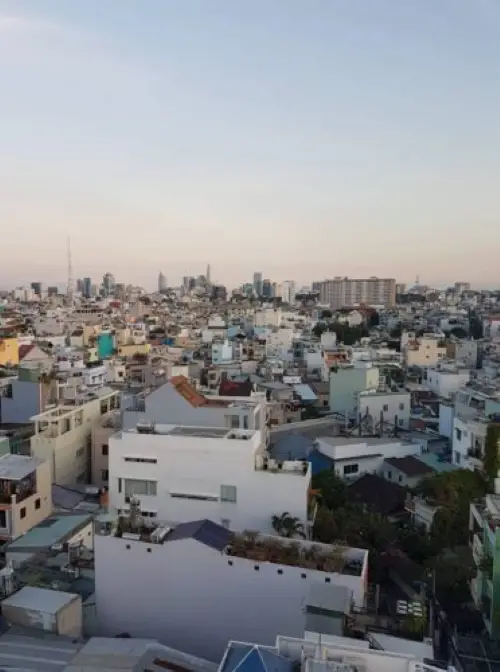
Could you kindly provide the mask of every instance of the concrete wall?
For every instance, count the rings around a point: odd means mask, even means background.
[[[52,510],[51,471],[49,462],[43,462],[37,469],[36,479],[37,483],[37,492],[33,495],[16,504],[11,507],[11,522],[12,526],[11,535],[12,540],[21,536],[50,515]],[[36,507],[39,500],[39,508]]]
[[[31,417],[43,411],[45,394],[43,387],[40,383],[36,382],[13,380],[12,385],[12,398],[3,397],[0,401],[0,414],[1,422],[6,423],[28,423]]]
[[[397,417],[398,428],[409,429],[411,406],[411,395],[407,392],[402,393],[392,393],[360,394],[358,398],[358,411],[363,417],[368,414],[372,417],[374,425],[379,424],[382,415],[384,423],[394,426]]]
[[[340,367],[330,373],[330,388],[329,403],[331,412],[354,414],[357,409],[357,395],[361,392],[371,389],[376,389],[379,382],[379,370],[375,367],[348,367],[344,368]]]
[[[167,645],[219,663],[229,640],[256,642],[265,645],[273,645],[278,634],[303,637],[305,623],[305,608],[310,584],[317,581],[323,583],[328,576],[332,584],[344,585],[353,590],[356,603],[362,605],[364,598],[363,580],[359,577],[331,574],[289,566],[282,566],[226,556],[191,539],[154,545],[107,536],[95,536],[96,605],[98,625],[103,635],[110,636],[126,632],[135,637],[152,637]]]
[[[126,507],[124,479],[151,480],[157,482],[157,495],[139,496],[143,510],[154,512],[161,521],[185,522],[205,517],[235,529],[250,529],[271,532],[271,516],[287,512],[306,523],[308,491],[310,484],[310,470],[303,476],[299,462],[297,473],[287,472],[287,461],[281,470],[273,471],[255,468],[254,450],[261,444],[257,434],[249,441],[161,435],[154,435],[123,432],[109,438],[109,504],[119,510]],[[219,500],[222,485],[236,486],[237,502],[228,502]],[[153,458],[157,463],[128,461],[124,458]]]

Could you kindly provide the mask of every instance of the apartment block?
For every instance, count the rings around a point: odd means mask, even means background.
[[[272,644],[279,632],[298,637],[303,636],[307,620],[307,606],[318,591],[322,591],[323,601],[329,599],[329,591],[340,586],[359,608],[365,603],[368,555],[366,550],[296,541],[270,536],[238,535],[208,520],[189,521],[174,527],[153,528],[131,525],[130,520],[109,521],[109,517],[95,522],[95,593],[97,624],[103,634],[113,636],[126,632],[135,637],[152,637],[165,644],[213,661],[220,661],[229,639]],[[288,551],[288,563],[282,561]]]
[[[500,495],[496,494],[487,495],[481,503],[471,503],[469,525],[472,554],[478,572],[471,582],[471,593],[477,608],[481,613],[486,628],[491,637],[497,640],[500,636]]]
[[[448,355],[445,342],[442,336],[434,334],[425,334],[418,338],[414,332],[404,332],[401,338],[401,346],[404,356],[404,363],[406,367],[418,366],[423,367],[435,366]]]
[[[31,421],[35,423],[35,433],[31,439],[31,455],[50,463],[52,482],[66,487],[78,483],[88,483],[90,478],[90,464],[92,433],[93,427],[99,424],[102,416],[119,407],[120,393],[105,387],[81,399],[73,405],[61,405],[32,417]]]
[[[0,457],[0,541],[11,541],[21,536],[49,516],[52,510],[52,502],[50,468],[50,463],[26,456],[8,454]]]
[[[228,528],[239,530],[247,529],[271,532],[271,516],[287,512],[302,522],[305,532],[313,522],[307,511],[311,474],[309,462],[290,460],[277,462],[269,457],[259,431],[253,430],[139,423],[136,428],[123,430],[109,438],[109,503],[115,510],[126,511],[133,496],[139,498],[142,512],[149,517],[177,523],[206,517]]]
[[[337,309],[347,306],[352,306],[361,304],[378,305],[389,307],[395,305],[396,299],[396,283],[395,279],[386,278],[382,279],[374,277],[366,279],[350,279],[346,277],[336,277],[336,278],[324,281],[320,283],[320,303],[330,305],[333,309]]]
[[[331,412],[347,415],[355,415],[358,411],[358,397],[359,393],[371,390],[377,390],[380,380],[379,369],[373,366],[369,363],[359,362],[354,365],[348,365],[334,366],[330,372],[329,383],[330,388],[329,395],[329,404]]]

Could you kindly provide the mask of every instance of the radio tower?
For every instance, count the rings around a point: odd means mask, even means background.
[[[69,305],[72,306],[73,302],[74,285],[73,278],[72,262],[71,253],[71,244],[70,239],[68,236],[67,247],[68,274],[67,287],[67,300]]]

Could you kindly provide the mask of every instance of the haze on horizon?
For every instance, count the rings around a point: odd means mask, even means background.
[[[370,0],[241,0],[234,2],[215,0],[149,1],[145,12],[136,0],[0,0],[0,136],[0,287],[35,280],[60,283],[66,276],[66,239],[71,236],[75,277],[113,272],[118,280],[154,287],[159,269],[172,281],[188,274],[201,274],[210,262],[214,279],[232,286],[251,279],[254,270],[278,281],[291,278],[304,283],[337,275],[393,277],[410,283],[418,273],[423,282],[439,285],[462,279],[483,286],[498,285],[497,265],[500,212],[497,183],[500,170],[500,4],[494,0]]]

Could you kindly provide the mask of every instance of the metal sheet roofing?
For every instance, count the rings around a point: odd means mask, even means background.
[[[221,551],[228,545],[232,538],[232,532],[226,528],[207,519],[194,521],[179,524],[171,531],[165,539],[165,542],[187,539],[191,538],[207,546],[216,550]]]
[[[269,648],[256,645],[235,642],[231,642],[226,652],[221,672],[290,672],[293,668],[293,662],[281,656],[274,650]]]
[[[293,387],[294,392],[304,401],[308,401],[312,402],[317,400],[317,396],[310,386],[306,384],[302,383],[300,384],[295,384]]]
[[[10,480],[20,480],[34,472],[41,463],[41,460],[21,455],[13,454],[6,454],[0,458],[0,478]]]
[[[57,515],[49,517],[23,535],[6,546],[6,553],[28,553],[47,548],[55,544],[60,543],[92,521],[92,515],[86,514],[81,514],[75,515],[71,514],[69,515]]]
[[[2,605],[42,612],[42,613],[57,614],[59,610],[79,597],[75,594],[32,586],[25,586],[24,588],[6,598],[2,601]]]

